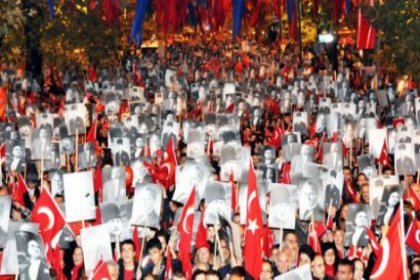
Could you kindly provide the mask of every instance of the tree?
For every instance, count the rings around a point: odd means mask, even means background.
[[[364,6],[363,9],[370,18],[377,30],[377,34],[379,42],[379,50],[375,58],[379,62],[381,66],[387,69],[396,70],[397,73],[404,75],[410,75],[414,81],[420,81],[420,66],[418,62],[420,59],[419,53],[420,47],[420,19],[419,15],[420,2],[416,0],[382,0],[376,2],[374,7]]]

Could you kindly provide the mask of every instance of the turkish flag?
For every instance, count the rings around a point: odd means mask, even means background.
[[[281,144],[281,137],[284,133],[284,131],[277,125],[276,125],[272,134],[271,133],[270,141],[266,144],[269,145],[273,146],[277,149],[280,148]]]
[[[357,49],[374,49],[375,47],[375,42],[376,32],[375,28],[371,25],[370,24],[370,20],[367,16],[362,16],[361,10],[360,8],[358,12],[357,23]]]
[[[203,210],[201,214],[201,215],[196,235],[195,244],[196,249],[198,249],[204,247],[209,248],[209,244],[207,240],[207,228],[205,224],[204,223],[204,218],[205,210]]]
[[[378,257],[382,255],[382,249],[380,245],[377,240],[376,236],[375,235],[371,230],[370,228],[366,227],[366,231],[368,236],[369,236],[369,241],[371,245],[373,251],[376,256]]]
[[[6,116],[7,100],[7,91],[6,87],[0,87],[0,121],[4,121]]]
[[[13,193],[13,200],[18,203],[24,206],[24,196],[27,191],[28,191],[26,183],[21,174],[18,172],[17,178],[18,176],[17,185],[17,186],[14,192]]]
[[[44,240],[52,240],[56,235],[64,226],[66,222],[64,217],[59,208],[50,194],[47,189],[43,188],[41,192],[40,196],[35,204],[31,217],[31,221],[40,225],[39,227],[40,233]]]
[[[142,250],[141,245],[139,241],[139,238],[138,231],[137,227],[135,227],[133,233],[133,237],[132,235],[133,242],[135,246],[135,254],[137,259],[140,260],[141,252]]]
[[[178,225],[178,230],[180,234],[179,245],[179,259],[182,263],[183,271],[185,271],[187,277],[185,278],[190,279],[192,275],[191,252],[190,248],[191,246],[193,231],[194,214],[195,202],[195,185],[194,187],[185,205],[184,205]]]
[[[402,207],[403,203],[401,201],[400,206],[395,215],[386,235],[382,240],[382,254],[378,258],[375,264],[369,279],[382,279],[387,280],[408,279],[407,272],[407,263],[406,248],[404,242],[404,234],[402,212]]]
[[[86,138],[86,142],[91,142],[96,143],[96,139],[97,123],[97,119],[95,119],[92,124],[90,128]]]
[[[415,211],[419,211],[420,209],[420,198],[417,194],[412,187],[413,186],[409,186],[405,195],[404,196],[404,200],[406,200],[410,201],[413,206],[413,207]]]
[[[233,102],[227,106],[226,109],[226,113],[231,113],[233,112],[235,107],[235,103]]]
[[[0,145],[0,164],[1,166],[4,162],[5,164],[6,158],[6,147],[5,143],[4,143]]]
[[[96,82],[98,80],[97,73],[95,71],[93,66],[91,65],[89,65],[88,72],[88,80],[93,81],[91,82]]]
[[[322,253],[321,246],[319,240],[319,236],[323,234],[324,233],[320,234],[318,233],[321,228],[316,222],[312,221],[309,226],[308,239],[308,245],[311,246],[314,252],[317,253],[321,254]]]
[[[419,221],[416,219],[414,219],[408,230],[407,235],[405,239],[406,244],[410,247],[418,254],[420,254],[420,221]]]
[[[93,272],[93,275],[92,280],[98,280],[107,279],[111,279],[107,264],[101,259],[96,266]]]
[[[262,215],[257,186],[257,181],[252,161],[251,158],[250,165],[250,169],[248,179],[247,206],[247,213],[245,235],[244,255],[245,269],[254,279],[258,279],[262,270],[262,263],[263,249],[262,245],[263,231]]]
[[[379,162],[382,166],[387,167],[385,166],[390,166],[388,150],[386,140],[385,138],[383,145],[379,158]]]

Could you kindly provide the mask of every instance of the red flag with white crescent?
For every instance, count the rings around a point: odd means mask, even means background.
[[[165,269],[165,273],[164,280],[168,280],[172,279],[173,272],[172,265],[172,256],[171,251],[169,247],[169,246],[173,246],[169,244],[168,247],[167,251],[167,255]]]
[[[390,166],[389,155],[388,153],[387,142],[385,138],[381,152],[379,158],[379,160],[378,158],[380,164],[385,167]]]
[[[414,190],[412,186],[409,186],[405,195],[404,196],[404,200],[406,200],[410,201],[415,211],[419,211],[420,209],[420,198]]]
[[[419,221],[416,219],[415,218],[410,226],[405,239],[406,244],[410,247],[418,254],[420,254],[420,221]]]
[[[40,233],[44,240],[52,240],[60,230],[64,227],[65,223],[65,219],[61,211],[48,191],[44,187],[41,192],[40,196],[35,204],[34,208],[32,212],[31,221],[39,224]]]
[[[262,214],[259,199],[256,176],[251,158],[248,180],[247,205],[247,213],[245,235],[244,255],[245,269],[254,279],[258,279],[262,270],[263,254],[263,248],[262,244],[263,234]]]
[[[188,199],[182,210],[181,217],[178,224],[178,230],[180,234],[179,245],[179,259],[182,264],[183,270],[186,273],[187,279],[191,279],[192,274],[191,253],[191,245],[193,233],[193,228],[195,204],[195,196],[196,194],[195,189],[195,185]]]

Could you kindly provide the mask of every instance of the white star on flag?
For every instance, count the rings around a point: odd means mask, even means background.
[[[249,230],[253,233],[251,234],[255,234],[255,231],[260,228],[258,227],[257,223],[257,219],[252,219],[254,220],[249,220],[248,222],[248,226],[247,230]]]

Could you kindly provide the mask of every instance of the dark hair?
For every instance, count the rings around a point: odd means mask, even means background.
[[[347,259],[343,259],[339,261],[338,266],[350,266],[351,268],[351,270],[354,274],[354,263],[353,261],[346,258]]]
[[[133,240],[126,240],[122,242],[121,241],[120,248],[121,250],[123,246],[126,245],[131,245],[135,251],[136,247],[136,246]]]
[[[231,277],[235,275],[235,276],[244,277],[246,276],[246,272],[244,268],[241,266],[236,266],[232,268],[231,273]]]
[[[315,252],[313,251],[312,247],[306,244],[305,244],[301,246],[299,250],[299,254],[298,255],[302,254],[302,253],[307,255],[310,259],[312,261],[313,261],[315,256]]]
[[[159,251],[162,250],[162,245],[159,239],[155,237],[156,238],[153,238],[147,242],[147,251],[150,251],[152,249],[157,248]]]
[[[193,274],[192,277],[192,279],[197,279],[195,278],[199,276],[200,275],[204,275],[202,274],[206,275],[206,272],[205,271],[200,269],[196,269]]]
[[[167,243],[169,239],[169,236],[167,232],[163,230],[158,230],[155,235],[156,238],[161,237],[163,237],[164,238]]]
[[[216,278],[221,279],[219,273],[217,271],[213,270],[210,270],[205,273],[207,275],[205,276],[209,276],[218,277]]]

